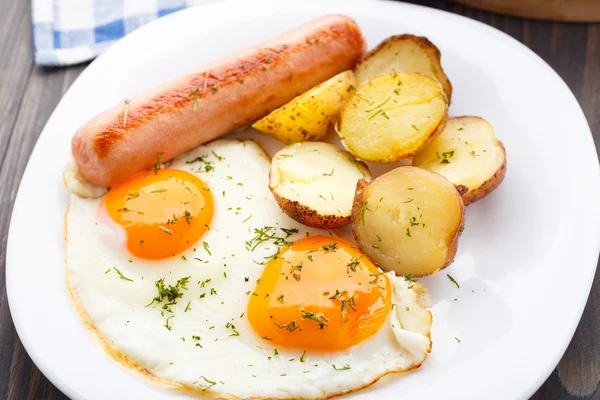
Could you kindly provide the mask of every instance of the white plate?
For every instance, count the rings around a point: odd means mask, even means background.
[[[468,399],[473,398],[508,399],[529,397],[544,381],[559,360],[571,338],[584,307],[594,275],[600,244],[600,176],[596,152],[587,122],[574,96],[555,72],[528,49],[500,31],[466,18],[417,6],[388,2],[255,0],[211,3],[162,18],[126,37],[88,67],[68,91],[49,120],[32,155],[19,190],[11,222],[7,260],[7,287],[11,312],[22,343],[40,370],[67,395],[76,399],[180,398],[137,379],[114,364],[91,342],[67,299],[63,255],[63,217],[68,195],[60,177],[70,151],[70,138],[78,126],[101,110],[158,83],[316,17],[331,13],[344,13],[358,20],[371,47],[389,35],[407,32],[427,36],[441,49],[444,67],[455,88],[450,115],[479,115],[490,121],[508,151],[508,172],[502,186],[488,198],[468,207],[466,227],[455,264],[436,276],[424,280],[434,299],[433,351],[421,369],[408,375],[391,377],[353,398],[383,397]],[[447,272],[459,281],[459,290],[448,280]]]

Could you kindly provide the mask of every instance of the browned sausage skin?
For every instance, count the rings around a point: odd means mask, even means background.
[[[352,19],[341,15],[330,15],[310,22],[258,45],[228,56],[207,65],[199,72],[182,76],[104,111],[79,128],[72,139],[72,153],[80,172],[89,183],[107,188],[154,164],[161,152],[163,160],[168,160],[226,133],[252,122],[316,85],[341,72],[353,68],[365,49],[366,44],[358,26]]]

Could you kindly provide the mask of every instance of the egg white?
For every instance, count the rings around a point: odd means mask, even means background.
[[[179,389],[225,398],[325,398],[366,387],[387,373],[405,371],[418,367],[430,351],[431,314],[419,306],[411,282],[387,273],[393,285],[393,308],[381,329],[374,335],[358,345],[343,351],[329,353],[307,352],[276,347],[255,334],[245,316],[248,300],[265,266],[260,264],[277,249],[267,242],[250,252],[245,243],[254,236],[254,229],[266,226],[298,229],[298,233],[286,239],[290,241],[312,234],[330,234],[298,224],[281,212],[268,189],[269,159],[258,145],[251,141],[219,140],[198,148],[174,160],[170,167],[194,173],[208,184],[215,201],[214,214],[210,230],[190,249],[173,257],[156,261],[137,259],[127,252],[121,233],[98,212],[101,199],[86,199],[73,195],[66,217],[66,256],[68,285],[74,302],[90,329],[98,335],[109,352],[129,367],[136,368],[152,379]],[[172,313],[161,308],[166,302],[147,306],[157,294],[155,282],[164,277],[165,285],[175,285],[177,280],[189,276],[187,288],[176,304],[169,307]],[[215,168],[209,172],[198,172],[200,165],[185,163],[203,155]],[[199,342],[191,336],[201,336]]]

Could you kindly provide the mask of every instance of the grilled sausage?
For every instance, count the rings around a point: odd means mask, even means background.
[[[72,153],[80,172],[87,181],[100,187],[110,187],[135,173],[150,168],[161,154],[163,161],[171,159],[202,144],[254,121],[286,103],[301,93],[339,73],[354,67],[365,49],[365,41],[357,24],[347,16],[331,15],[310,22],[260,44],[210,63],[197,73],[187,74],[119,104],[94,117],[77,130],[72,140]]]

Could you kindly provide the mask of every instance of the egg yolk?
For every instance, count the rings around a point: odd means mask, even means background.
[[[185,250],[197,241],[209,227],[213,214],[213,197],[207,185],[194,175],[184,171],[171,169],[162,169],[155,171],[145,171],[134,175],[129,179],[114,186],[105,196],[102,203],[111,218],[125,229],[127,240],[127,248],[133,255],[147,259],[157,259],[172,256]]]
[[[349,242],[339,238],[323,236],[314,236],[301,239],[282,249],[278,255],[267,264],[263,273],[250,297],[247,313],[250,324],[256,333],[271,344],[284,347],[310,350],[331,351],[346,349],[361,342],[377,332],[386,319],[391,307],[391,285],[389,279],[379,271],[372,262]]]

